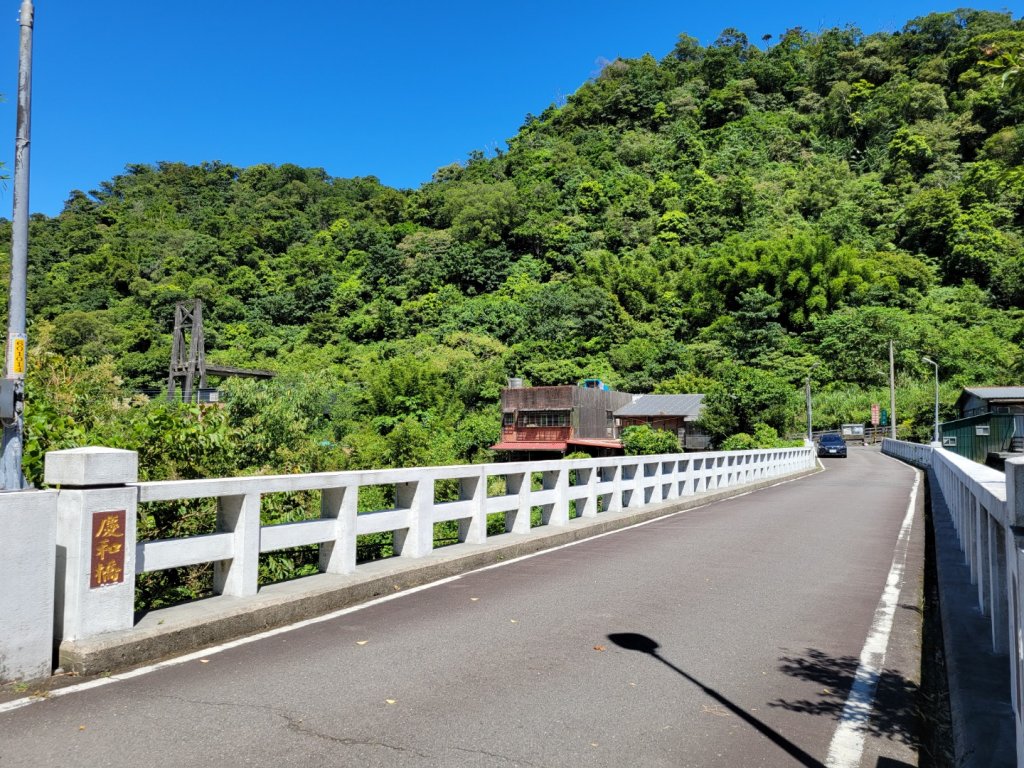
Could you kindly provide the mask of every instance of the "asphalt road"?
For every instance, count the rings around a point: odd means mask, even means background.
[[[893,559],[915,472],[869,448],[853,448],[847,460],[830,460],[819,474],[460,578],[335,618],[138,677],[58,697],[0,715],[0,766],[615,766],[823,766]],[[879,690],[884,704],[868,725],[863,767],[916,765],[910,693],[916,686],[922,520],[914,520],[910,558]]]

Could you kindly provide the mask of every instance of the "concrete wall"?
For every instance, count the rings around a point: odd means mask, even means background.
[[[53,653],[53,633],[57,508],[57,493],[53,491],[21,491],[0,494],[0,630],[0,683],[41,678],[50,675]]]

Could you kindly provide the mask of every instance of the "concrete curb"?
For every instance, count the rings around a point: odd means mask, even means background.
[[[545,525],[506,543],[504,536],[484,545],[464,545],[436,550],[426,557],[406,560],[395,558],[360,565],[356,574],[320,574],[262,588],[257,596],[243,598],[220,596],[147,613],[131,630],[110,633],[79,641],[64,641],[58,649],[59,662],[64,671],[84,675],[109,673],[189,652],[343,609],[381,596],[471,571],[485,566],[527,555],[811,475],[822,470],[819,463],[815,468],[723,490],[706,492],[632,511],[604,513],[595,518],[571,520],[568,526],[550,530]]]
[[[1016,765],[1016,734],[1010,694],[1010,662],[1007,654],[997,654],[992,651],[990,620],[980,612],[977,601],[977,588],[971,583],[970,572],[965,562],[951,518],[932,470],[928,469],[927,474],[934,536],[940,612],[948,682],[956,764],[965,768],[1011,768]]]

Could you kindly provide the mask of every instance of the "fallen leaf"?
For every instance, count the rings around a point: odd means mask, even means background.
[[[86,726],[82,725],[80,725],[79,728],[80,731],[82,731],[86,729]]]
[[[360,641],[356,641],[356,644],[362,646],[367,644],[369,642],[366,640],[362,640]]]
[[[392,699],[387,699],[385,700],[387,704],[392,705],[396,703],[396,700]]]
[[[634,682],[630,682],[629,684],[631,687],[635,687],[638,685]]]
[[[514,619],[510,619],[510,622],[513,623],[518,623],[518,621]]]
[[[208,659],[202,659],[201,658],[200,663],[205,664],[209,663],[210,660]]]
[[[596,651],[605,651],[606,647],[602,645],[597,645],[592,648]]]
[[[402,588],[398,585],[393,585],[393,590],[398,591]]]
[[[471,597],[470,600],[473,601],[479,601],[480,598],[476,597]]]
[[[598,747],[600,745],[596,742],[591,742],[590,746],[594,747]]]

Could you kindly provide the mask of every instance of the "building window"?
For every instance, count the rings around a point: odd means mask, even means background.
[[[531,411],[529,412],[520,412],[517,424],[518,428],[545,427],[565,427],[569,426],[569,411]]]
[[[953,436],[942,436],[942,445],[945,447],[956,447],[957,443],[957,437]]]
[[[502,423],[503,427],[510,427],[514,426],[515,416],[514,412],[503,412],[503,418]]]
[[[975,434],[978,436],[987,436],[991,434],[989,425],[975,425]]]

